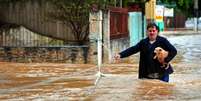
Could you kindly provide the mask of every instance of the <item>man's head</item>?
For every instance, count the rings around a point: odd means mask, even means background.
[[[159,27],[154,23],[149,23],[147,26],[147,36],[148,36],[150,41],[151,41],[155,40],[159,32]]]

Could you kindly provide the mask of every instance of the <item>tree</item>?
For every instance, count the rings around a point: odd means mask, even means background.
[[[193,10],[192,10],[194,3],[193,5],[193,0],[157,0],[160,1],[165,4],[171,4],[169,5],[174,4],[176,4],[176,8],[175,6],[176,10],[178,10],[182,12],[188,16],[192,16],[193,12]]]
[[[68,26],[69,26],[72,31],[72,33],[75,38],[77,42],[82,43],[87,41],[88,39],[89,41],[88,35],[89,37],[89,15],[92,10],[94,12],[99,10],[100,9],[105,9],[109,6],[107,5],[112,5],[114,0],[77,0],[49,0],[49,2],[53,4],[54,10],[53,12],[49,12],[50,17],[54,19],[62,21],[64,23]]]

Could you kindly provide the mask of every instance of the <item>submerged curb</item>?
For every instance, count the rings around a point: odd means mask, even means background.
[[[178,34],[184,35],[187,34],[201,34],[201,31],[163,31],[165,32],[160,32],[160,34],[165,35]]]

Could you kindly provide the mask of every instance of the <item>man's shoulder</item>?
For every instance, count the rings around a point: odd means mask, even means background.
[[[162,36],[157,36],[157,40],[163,40],[161,41],[166,40],[168,39]]]
[[[150,41],[149,40],[148,38],[144,38],[140,40],[139,43],[144,44]]]
[[[141,42],[144,42],[149,40],[147,36],[146,38],[141,39]]]

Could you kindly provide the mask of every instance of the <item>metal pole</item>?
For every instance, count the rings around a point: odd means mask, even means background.
[[[100,71],[101,66],[102,62],[102,11],[100,11],[99,17],[100,15],[99,20],[99,31],[98,40],[96,41],[98,41],[97,45],[98,53],[98,70]]]
[[[194,31],[198,31],[198,0],[194,0],[194,12],[195,14],[194,23],[195,27],[194,25]]]
[[[103,75],[105,74],[101,73],[102,58],[102,45],[103,47],[102,43],[103,45],[102,40],[103,36],[101,35],[103,34],[102,31],[102,24],[103,16],[102,11],[99,11],[99,20],[98,18],[99,23],[98,21],[99,25],[98,24],[99,28],[99,32],[97,40],[97,45],[98,59],[98,71],[96,75],[97,76],[98,76],[95,82],[95,86],[97,84],[101,77],[105,76]]]
[[[122,0],[118,1],[120,2],[120,7],[122,8],[123,7]]]

